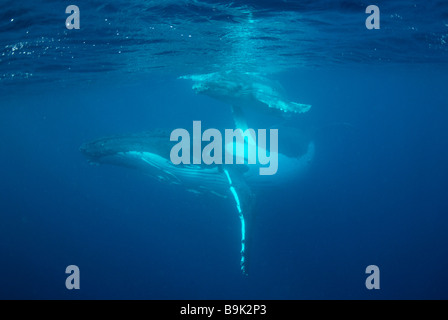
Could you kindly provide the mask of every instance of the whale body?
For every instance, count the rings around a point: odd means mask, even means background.
[[[178,77],[181,79],[193,80],[193,84],[192,88],[196,93],[206,95],[231,105],[235,107],[252,108],[262,112],[271,112],[275,111],[283,113],[304,113],[310,110],[311,105],[294,102],[287,99],[284,90],[280,84],[258,74],[252,73],[240,73],[233,71],[225,71],[205,74],[189,75]]]
[[[277,173],[272,176],[258,175],[258,165],[224,165],[207,165],[203,164],[175,165],[170,161],[170,152],[171,148],[170,135],[169,131],[157,130],[137,134],[119,135],[96,139],[83,144],[80,148],[81,153],[92,163],[101,164],[110,164],[135,169],[162,182],[178,185],[191,192],[226,198],[233,202],[241,224],[241,240],[240,267],[243,274],[247,274],[248,258],[250,243],[252,220],[255,204],[255,189],[260,188],[271,188],[276,184],[284,183],[289,180],[295,179],[306,170],[314,156],[314,143],[310,141],[297,153],[279,153],[279,168]]]

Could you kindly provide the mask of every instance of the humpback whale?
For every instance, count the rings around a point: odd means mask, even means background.
[[[101,164],[111,164],[136,169],[160,181],[181,186],[186,190],[198,193],[227,198],[234,203],[236,211],[240,220],[241,234],[240,266],[242,273],[247,275],[251,233],[255,202],[255,193],[258,188],[266,187],[270,188],[277,182],[281,183],[289,179],[294,179],[307,168],[314,155],[314,143],[305,139],[299,146],[296,142],[292,147],[280,142],[280,146],[285,152],[279,154],[279,165],[278,172],[272,176],[259,175],[258,165],[208,165],[202,164],[174,165],[170,160],[171,144],[169,131],[156,130],[137,134],[120,135],[101,138],[82,144],[80,151],[87,158],[89,162]]]
[[[226,71],[204,74],[179,76],[179,79],[185,79],[193,81],[192,89],[197,93],[206,95],[236,107],[250,107],[262,111],[275,111],[285,113],[306,113],[311,107],[311,105],[294,102],[287,99],[284,90],[280,84],[258,74],[245,72],[241,73],[233,71]]]

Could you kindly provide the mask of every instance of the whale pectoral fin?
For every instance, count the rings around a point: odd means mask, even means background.
[[[263,104],[270,108],[276,108],[271,94],[268,94],[266,93],[262,90],[258,90],[253,93],[254,98]]]
[[[311,106],[312,105],[298,103],[294,102],[290,102],[290,108],[288,108],[292,110],[292,112],[299,113],[304,113],[310,110]]]
[[[280,110],[284,112],[295,113],[304,113],[310,110],[311,106],[312,105],[298,103],[290,101],[285,101],[281,99],[278,99],[275,95],[271,94],[267,94],[262,91],[257,91],[254,95],[257,100],[262,103],[266,105],[270,108]]]
[[[310,110],[311,106],[312,105],[298,103],[289,101],[286,102],[282,100],[278,100],[270,104],[270,108],[272,108],[280,110],[286,113],[304,113]]]
[[[244,275],[248,275],[248,255],[250,247],[252,216],[253,209],[255,202],[255,195],[246,183],[241,172],[237,170],[231,170],[225,167],[223,170],[227,177],[230,191],[235,201],[241,225],[241,249],[240,253],[241,255],[240,266],[241,270]]]

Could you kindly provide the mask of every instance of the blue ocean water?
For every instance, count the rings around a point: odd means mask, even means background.
[[[444,1],[376,1],[381,11],[381,29],[369,31],[365,26],[367,2],[361,1],[146,1],[19,1],[0,0],[0,299],[447,299],[448,231],[448,135],[445,125],[448,119],[448,4]],[[228,71],[260,73],[281,83],[291,100],[312,104],[311,111],[286,121],[291,126],[311,132],[317,150],[307,174],[292,182],[258,192],[249,276],[242,275],[239,268],[240,226],[233,202],[192,194],[123,167],[91,166],[79,151],[80,144],[102,136],[138,132],[159,128],[191,128],[193,120],[201,120],[207,127],[226,128],[233,125],[230,108],[221,102],[194,93],[189,82],[177,79],[181,75]],[[80,290],[66,290],[66,266],[77,265],[81,271]],[[75,3],[80,9],[80,30],[67,30],[65,7]],[[380,267],[380,290],[368,290],[365,284],[369,264]],[[254,112],[251,121],[261,116]]]

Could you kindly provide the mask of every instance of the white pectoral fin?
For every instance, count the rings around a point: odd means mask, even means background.
[[[260,90],[258,90],[254,92],[254,95],[255,99],[262,103],[266,105],[270,108],[275,108],[272,97],[272,95],[267,95],[264,91]]]
[[[298,103],[294,102],[290,102],[291,108],[295,113],[304,113],[309,111],[311,107],[311,105]]]
[[[279,100],[277,101],[276,101],[275,105],[272,105],[271,108],[275,108],[280,110],[286,113],[304,113],[310,110],[311,106],[312,105],[298,103],[294,102]]]
[[[311,105],[282,100],[283,99],[279,99],[274,95],[267,94],[259,91],[255,93],[255,98],[262,103],[266,105],[270,108],[280,110],[284,112],[295,113],[304,113],[310,110]]]
[[[241,173],[237,171],[229,171],[228,169],[224,169],[224,173],[225,173],[229,183],[229,189],[234,199],[240,221],[241,231],[241,248],[240,255],[241,253],[240,267],[243,274],[248,275],[248,243],[250,240],[250,226],[253,204],[254,206],[254,196],[251,190],[247,185],[244,180]]]

